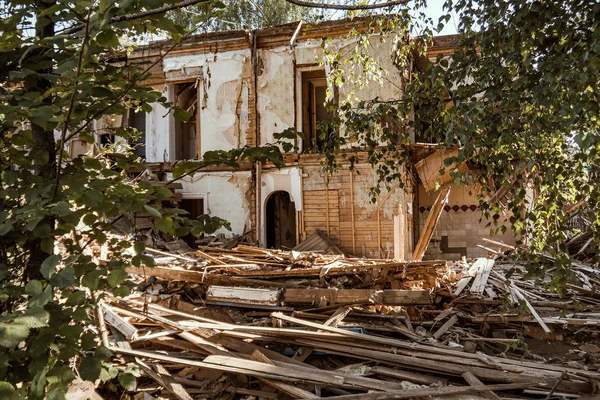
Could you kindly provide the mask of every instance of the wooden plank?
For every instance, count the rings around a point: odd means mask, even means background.
[[[210,285],[207,290],[206,295],[206,301],[219,301],[228,302],[236,304],[253,304],[275,306],[279,306],[282,291],[278,289],[248,288],[244,287],[231,287]]]
[[[409,371],[401,370],[396,368],[392,368],[381,366],[374,366],[369,368],[369,372],[375,373],[375,374],[397,378],[402,380],[406,380],[415,383],[428,385],[441,383],[442,385],[446,385],[447,379],[440,377]]]
[[[470,276],[466,276],[468,277],[461,278],[461,280],[457,283],[456,288],[456,289],[452,295],[454,296],[452,297],[457,297],[466,287],[472,279],[474,277]]]
[[[171,375],[161,364],[155,363],[153,366],[158,374],[162,379],[162,383],[159,383],[172,393],[180,400],[193,400],[193,399],[181,384],[175,381]],[[149,371],[145,370],[146,374]]]
[[[136,338],[138,330],[132,325],[114,312],[108,305],[104,304],[103,303],[102,308],[104,311],[104,318],[107,323],[116,329],[124,335],[128,340],[132,340]]]
[[[433,337],[437,340],[439,340],[441,336],[443,336],[449,328],[451,328],[457,321],[458,323],[458,317],[454,314],[450,319],[439,328],[433,335]]]
[[[480,386],[484,384],[475,376],[470,372],[466,372],[461,375],[470,386]],[[485,391],[481,393],[483,397],[489,400],[501,400],[501,398],[491,391]]]
[[[511,285],[510,289],[520,300],[524,301],[532,315],[546,333],[551,333],[551,330],[530,303],[525,297],[522,293],[520,289],[513,285]]]
[[[425,223],[423,231],[420,236],[417,244],[413,253],[413,260],[417,261],[422,260],[432,236],[435,228],[443,210],[444,206],[447,202],[451,188],[448,186],[440,191],[436,200],[434,203]]]
[[[308,399],[319,398],[319,397],[310,392],[292,385],[270,379],[258,378],[262,381],[275,388],[276,389],[296,398]],[[251,358],[255,361],[261,362],[267,364],[274,365],[272,361],[267,358],[263,353],[258,350],[256,350],[251,354]]]
[[[430,293],[426,290],[395,290],[393,289],[380,291],[372,289],[314,289],[287,289],[284,294],[284,302],[290,304],[319,304],[324,300],[331,304],[340,304],[351,303],[359,301],[370,301],[374,304],[393,305],[416,305],[431,304],[432,301]]]
[[[206,357],[204,361],[197,361],[188,359],[169,356],[156,352],[125,349],[117,347],[110,347],[111,351],[118,353],[155,360],[163,361],[172,363],[176,365],[185,365],[233,373],[238,373],[257,377],[294,382],[302,382],[306,381],[319,384],[324,384],[338,386],[344,386],[344,378],[340,376],[335,377],[315,372],[307,373],[304,371],[292,370],[275,366],[271,366],[253,361],[236,359],[232,357],[218,356],[213,355]]]
[[[352,254],[355,255],[356,253],[356,236],[355,221],[354,198],[354,175],[353,171],[350,171],[350,200],[351,208],[350,213],[351,211],[351,225],[352,247]]]
[[[158,267],[144,267],[140,268],[132,267],[127,267],[126,272],[130,274],[134,274],[142,276],[153,276],[171,281],[183,281],[210,284],[214,284],[229,285],[236,284],[244,286],[277,287],[283,288],[290,287],[295,288],[299,286],[283,282],[275,282],[236,277],[213,274],[206,274],[202,272],[190,270],[182,270],[156,266]]]
[[[547,386],[547,383],[512,383],[510,384],[482,385],[478,386],[465,386],[461,387],[449,386],[431,389],[410,389],[394,392],[376,393],[378,392],[353,395],[333,396],[326,398],[330,400],[377,400],[400,399],[425,398],[435,396],[446,396],[473,393],[479,393],[489,391],[502,391],[532,387]]]
[[[486,258],[478,258],[475,262],[472,267],[477,269],[477,274],[470,289],[470,293],[483,294],[489,277],[491,272],[494,265],[494,260]]]

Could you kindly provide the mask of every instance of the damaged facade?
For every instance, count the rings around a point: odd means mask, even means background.
[[[327,91],[326,70],[318,61],[322,55],[321,39],[328,36],[341,53],[355,43],[346,37],[355,22],[345,20],[298,27],[297,23],[252,32],[240,31],[203,34],[190,39],[167,54],[154,70],[146,84],[164,93],[169,101],[190,112],[191,118],[187,123],[176,121],[167,109],[155,104],[151,113],[129,116],[129,122],[144,132],[143,145],[138,147],[138,155],[144,156],[148,164],[198,159],[209,150],[223,150],[274,143],[274,135],[292,127],[305,135],[297,140],[298,151],[285,154],[286,168],[279,169],[271,165],[247,165],[239,169],[215,168],[181,179],[181,205],[195,216],[203,213],[225,219],[231,223],[232,231],[219,231],[226,235],[251,233],[262,247],[292,248],[319,230],[326,235],[346,254],[375,258],[392,258],[409,260],[437,194],[427,183],[421,182],[417,174],[405,174],[405,190],[397,188],[382,192],[374,204],[368,192],[378,179],[364,153],[356,153],[360,161],[354,173],[344,166],[326,181],[318,155],[312,152],[319,144],[315,134],[318,123],[331,117],[331,111],[324,106]],[[491,233],[479,210],[476,186],[453,187],[428,247],[426,258],[451,259],[484,256],[488,252],[475,245]],[[374,36],[369,52],[389,72],[388,79],[401,83],[401,74],[390,58],[394,40],[381,41]],[[399,97],[399,86],[373,83],[357,94],[362,99]],[[441,159],[435,156],[435,148],[414,144],[418,162],[439,170]],[[164,44],[157,43],[139,50],[134,56],[140,60],[155,59],[165,52]],[[446,51],[453,38],[441,38],[430,52]],[[514,238],[508,234],[493,237],[508,243],[514,243]],[[337,90],[336,96],[348,95],[343,86]]]

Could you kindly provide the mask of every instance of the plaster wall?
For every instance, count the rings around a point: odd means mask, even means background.
[[[271,194],[277,191],[284,191],[288,193],[295,206],[296,211],[302,211],[303,207],[302,184],[302,169],[295,167],[293,168],[286,168],[264,171],[261,176],[261,209],[262,221],[260,221],[261,227],[261,243],[266,244],[266,228],[265,224],[266,218],[266,204],[268,199]]]
[[[247,144],[251,118],[251,114],[249,109],[252,80],[251,49],[242,49],[215,53],[176,55],[166,58],[164,62],[164,71],[167,75],[174,71],[190,71],[190,79],[196,79],[200,106],[200,123],[201,151],[203,155],[206,151],[220,150],[228,150],[241,147]]]
[[[186,198],[192,198],[196,195],[205,198],[205,212],[210,216],[222,218],[231,223],[231,231],[222,228],[215,233],[229,237],[233,234],[241,235],[251,227],[251,203],[250,198],[252,191],[251,171],[240,171],[238,172],[220,172],[195,174],[195,176],[182,178],[180,181],[183,187],[179,192],[183,193]]]
[[[171,159],[170,152],[170,127],[172,123],[172,116],[168,109],[155,102],[152,106],[152,112],[146,115],[146,162],[159,162],[166,161]],[[161,91],[165,97],[169,98],[171,91],[167,85],[153,87],[154,90]]]
[[[283,46],[271,49],[258,49],[257,91],[257,111],[259,114],[260,144],[275,143],[274,134],[294,126],[295,117],[294,94],[294,66],[292,52],[288,46]]]
[[[299,40],[293,50],[288,46],[280,46],[275,48],[259,49],[258,82],[257,94],[258,98],[258,110],[260,118],[260,127],[261,143],[274,143],[273,135],[293,126],[297,129],[301,130],[301,88],[300,76],[298,71],[319,68],[324,68],[327,72],[328,66],[319,67],[318,65],[323,56],[320,40],[311,39],[309,40]],[[375,59],[384,72],[379,80],[370,80],[364,88],[359,88],[347,83],[338,88],[339,97],[340,101],[353,97],[364,100],[372,99],[378,97],[384,100],[401,98],[401,75],[391,58],[394,43],[391,37],[386,37],[386,42],[381,42],[379,36],[373,36],[370,40],[370,44],[367,50],[367,54]],[[344,38],[334,38],[329,45],[343,54],[350,55],[356,43],[354,39],[348,39]],[[358,69],[350,70],[348,66],[341,62],[342,68],[346,68],[345,75],[348,83],[354,79],[350,75],[362,76],[364,71]]]

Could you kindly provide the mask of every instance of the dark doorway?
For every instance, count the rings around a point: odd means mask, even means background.
[[[267,248],[288,249],[295,247],[296,243],[296,216],[295,205],[286,191],[278,191],[271,194],[266,203],[266,241]]]
[[[192,219],[196,219],[201,215],[205,214],[204,205],[204,198],[183,198],[179,203],[178,208],[188,211],[189,215],[186,215],[187,218]],[[188,245],[197,250],[196,243],[195,243],[198,238],[191,234],[186,235],[180,238],[185,241]]]

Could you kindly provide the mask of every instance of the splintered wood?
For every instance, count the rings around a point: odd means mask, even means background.
[[[600,324],[600,301],[594,295],[599,273],[587,266],[574,267],[579,281],[572,280],[568,295],[562,298],[525,279],[525,270],[517,264],[482,257],[471,262],[450,263],[440,260],[405,262],[348,258],[344,255],[270,250],[241,245],[231,249],[204,247],[181,255],[155,250],[157,267],[128,268],[133,280],[137,279],[138,291],[125,298],[110,298],[103,306],[105,320],[113,334],[108,345],[118,361],[140,365],[143,376],[138,383],[139,396],[160,399],[281,399],[290,398],[373,399],[444,398],[448,396],[493,399],[505,398],[536,399],[558,394],[564,398],[594,393],[600,386],[598,331]],[[561,346],[548,345],[548,340],[561,340]]]

